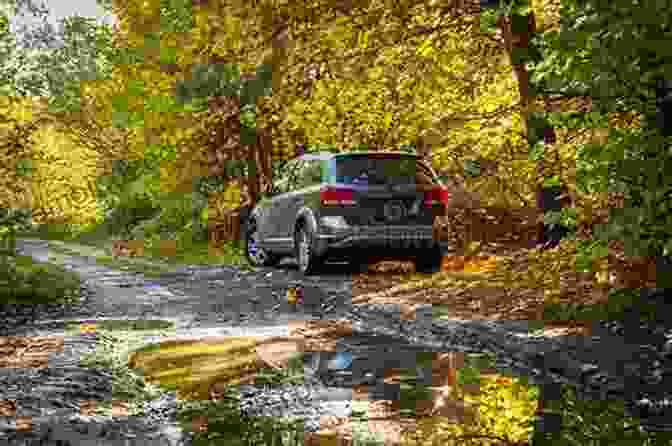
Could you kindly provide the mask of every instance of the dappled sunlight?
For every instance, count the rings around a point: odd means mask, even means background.
[[[575,261],[576,247],[573,241],[563,241],[559,247],[543,252],[536,249],[522,249],[503,255],[489,255],[445,256],[441,271],[431,275],[409,274],[372,274],[356,276],[353,280],[353,304],[399,304],[403,317],[411,317],[417,305],[430,304],[436,306],[439,317],[469,320],[542,320],[557,329],[561,326],[571,330],[587,330],[593,318],[583,318],[564,312],[563,308],[587,308],[604,304],[607,300],[609,289],[600,284],[598,272],[580,272],[576,270]]]

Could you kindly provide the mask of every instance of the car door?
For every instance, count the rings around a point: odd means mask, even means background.
[[[302,183],[301,177],[307,161],[300,157],[293,166],[292,172],[288,172],[289,178],[287,191],[278,197],[275,215],[279,238],[282,240],[283,245],[287,250],[291,250],[293,246],[292,234],[292,230],[296,215],[297,202],[300,198],[299,188]]]
[[[287,219],[285,209],[288,194],[294,189],[296,172],[301,163],[301,159],[296,159],[288,162],[284,167],[281,176],[274,183],[275,192],[271,199],[267,226],[268,230],[266,240],[268,244],[272,246],[274,250],[287,251],[291,250],[291,242],[284,233],[284,224],[283,219]]]
[[[313,192],[313,188],[318,187],[322,179],[321,163],[319,159],[303,159],[297,167],[293,180],[293,189],[288,192],[282,203],[280,212],[279,221],[282,231],[282,237],[288,238],[293,246],[296,217],[301,209],[306,205],[306,201]]]

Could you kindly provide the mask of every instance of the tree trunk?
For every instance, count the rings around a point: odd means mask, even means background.
[[[522,21],[514,26],[512,17],[502,16],[498,18],[497,25],[501,32],[506,50],[512,65],[513,71],[518,83],[518,87],[521,103],[521,118],[524,134],[529,135],[528,120],[529,113],[533,111],[535,97],[530,96],[530,75],[525,65],[526,59],[514,56],[514,52],[518,51],[522,53],[528,49],[531,36],[536,30],[536,21],[534,15],[531,11],[526,18],[526,24]],[[536,191],[538,213],[543,216],[545,210],[543,196],[544,196],[543,179],[546,175],[546,166],[543,156],[537,163],[538,180]],[[555,130],[551,127],[546,127],[544,131],[544,144],[553,144],[556,139]],[[537,236],[537,243],[545,240],[545,227],[542,220],[538,223]],[[547,98],[544,102],[544,111],[549,112],[551,108]]]

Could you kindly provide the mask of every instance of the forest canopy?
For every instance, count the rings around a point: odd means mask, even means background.
[[[663,37],[669,33],[668,15],[660,3],[646,2],[651,8],[634,8],[626,1],[566,0],[437,3],[404,0],[393,8],[379,0],[351,3],[329,0],[291,2],[263,1],[252,5],[224,0],[204,2],[154,0],[143,2],[105,2],[104,7],[117,18],[114,26],[78,16],[66,19],[58,32],[48,27],[23,34],[9,30],[8,18],[22,10],[38,15],[45,12],[28,1],[17,2],[4,9],[0,29],[0,87],[7,93],[2,103],[3,155],[16,160],[2,166],[20,164],[34,148],[32,139],[44,134],[41,128],[48,125],[75,146],[85,147],[94,158],[81,193],[119,193],[105,177],[127,161],[136,163],[126,183],[157,202],[163,194],[194,191],[215,178],[224,183],[246,174],[255,199],[270,188],[275,161],[291,158],[301,146],[392,148],[409,147],[429,156],[439,172],[457,178],[489,204],[518,207],[533,206],[539,184],[553,177],[569,186],[578,222],[594,223],[601,209],[609,209],[608,193],[626,194],[624,208],[609,210],[609,222],[596,237],[623,240],[631,254],[667,252],[672,246],[667,232],[669,200],[667,138],[661,130],[655,92],[670,70]],[[554,128],[555,143],[539,143],[535,130]],[[478,175],[465,173],[465,166],[490,166]],[[80,207],[90,221],[94,208]],[[78,202],[92,201],[78,193]]]

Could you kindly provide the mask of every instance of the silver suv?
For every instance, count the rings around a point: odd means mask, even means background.
[[[420,160],[416,155],[400,152],[362,152],[320,153],[302,155],[288,162],[279,178],[275,179],[273,189],[269,197],[261,200],[251,211],[245,225],[244,235],[246,256],[251,265],[270,266],[276,264],[283,256],[297,257],[300,272],[307,275],[316,272],[326,260],[349,260],[360,264],[385,258],[414,258],[418,271],[436,271],[447,246],[434,238],[433,225],[435,217],[445,214],[450,194],[430,166]]]

